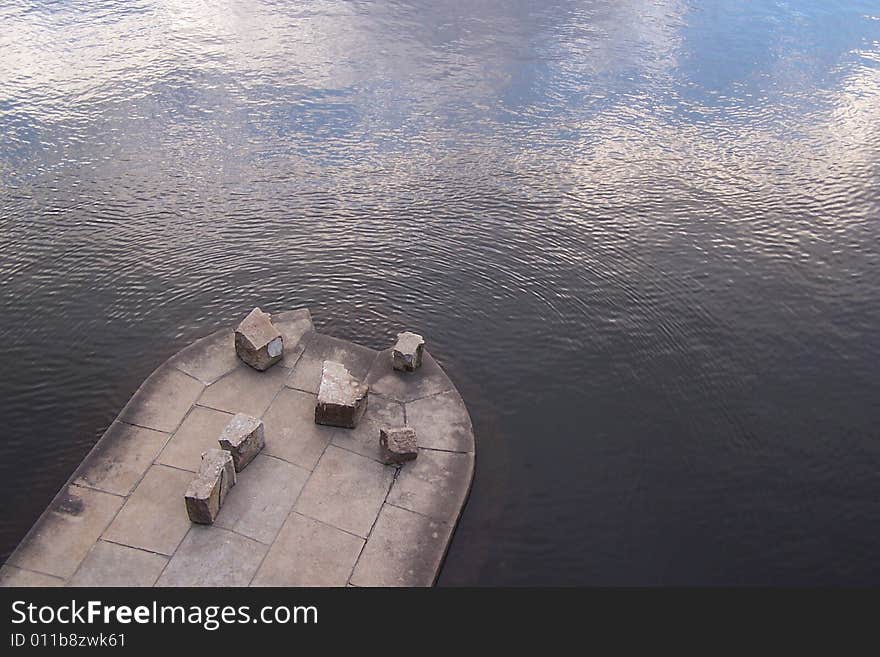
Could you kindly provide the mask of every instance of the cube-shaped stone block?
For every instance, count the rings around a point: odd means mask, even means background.
[[[418,455],[418,449],[416,433],[412,427],[387,427],[380,429],[380,442],[383,460],[387,464],[401,464],[416,459]]]
[[[421,366],[423,350],[425,342],[422,336],[412,332],[408,332],[399,333],[397,342],[392,351],[392,361],[393,369],[401,371],[413,371]]]
[[[235,472],[241,472],[265,446],[264,428],[261,420],[242,413],[237,413],[229,422],[224,429],[218,441],[222,450],[228,451],[233,459]]]
[[[264,371],[279,361],[283,356],[283,337],[280,331],[271,321],[271,316],[256,307],[239,325],[235,330],[235,347],[238,357],[247,364],[257,370]]]
[[[365,412],[367,405],[368,386],[355,379],[341,363],[330,361],[324,361],[315,410],[315,423],[320,424],[354,429]]]
[[[199,470],[196,478],[191,481],[185,493],[185,501],[188,514],[192,522],[204,524],[212,524],[219,512],[228,491],[236,482],[236,475],[232,455],[227,451],[219,449],[210,449],[203,453]]]

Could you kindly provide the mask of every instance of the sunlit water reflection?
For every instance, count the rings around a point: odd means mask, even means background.
[[[234,322],[256,304],[273,311],[308,305],[322,330],[380,348],[402,327],[422,331],[468,401],[477,429],[478,467],[474,488],[444,569],[441,583],[693,584],[712,583],[880,584],[880,336],[880,10],[874,2],[597,1],[543,2],[305,2],[97,0],[6,4],[0,10],[0,334],[2,346],[0,477],[5,504],[1,546],[7,555],[145,376],[170,354],[211,329]]]

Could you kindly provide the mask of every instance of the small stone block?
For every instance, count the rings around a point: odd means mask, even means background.
[[[422,336],[412,332],[408,332],[399,333],[397,342],[392,351],[392,361],[393,369],[400,371],[413,371],[421,366],[423,350],[425,342]]]
[[[315,422],[319,424],[347,428],[355,428],[366,410],[367,404],[368,386],[355,379],[341,363],[330,361],[324,361],[315,410]]]
[[[239,325],[235,330],[235,349],[239,358],[248,365],[259,371],[264,371],[282,359],[283,355],[283,337],[280,331],[271,321],[271,316],[256,307]]]
[[[387,464],[401,464],[416,459],[418,455],[418,447],[415,429],[409,427],[397,427],[380,429],[380,442],[383,460]]]
[[[198,474],[186,490],[185,497],[187,511],[191,521],[202,524],[212,524],[218,513],[228,491],[236,483],[236,477],[232,455],[228,451],[217,449],[210,449],[203,454]]]
[[[231,454],[236,472],[241,472],[265,446],[264,428],[261,420],[245,414],[237,413],[226,426],[218,441],[221,448]]]

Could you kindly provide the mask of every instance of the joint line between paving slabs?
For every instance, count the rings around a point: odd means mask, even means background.
[[[324,446],[320,456],[315,463],[315,466],[310,470],[308,475],[283,522],[279,526],[273,537],[271,542],[269,543],[269,547],[264,554],[248,583],[248,587],[252,586],[254,580],[262,567],[281,531],[295,510],[302,493],[308,484],[327,448],[330,444],[329,440]]]
[[[385,494],[383,501],[366,537],[347,579],[347,584],[350,584],[355,570],[371,537],[382,511],[382,509],[387,502],[388,497],[396,482],[401,469],[400,466],[395,466],[395,470],[392,481]]]
[[[158,459],[168,444],[182,425],[192,412],[199,400],[207,389],[207,386],[203,385],[201,391],[182,418],[173,431],[167,433],[167,438],[160,449],[149,465],[131,488],[129,492],[125,497],[125,501],[120,506],[109,522],[102,530],[92,547],[100,540],[108,540],[104,538],[104,536],[109,528],[115,521],[119,514],[120,514],[135,491],[145,478],[147,473],[156,465],[162,465],[166,467],[170,467],[174,469],[187,472],[191,474],[191,472],[163,464],[158,463]],[[107,541],[107,542],[125,546],[126,547],[134,547],[113,541]],[[77,566],[78,571],[82,564],[85,560],[84,556],[83,558]],[[167,557],[169,562],[173,552],[171,556],[162,554],[163,557]],[[89,548],[88,554],[92,548]],[[149,550],[145,550],[143,551],[150,552]],[[141,548],[133,548],[137,550]],[[154,553],[158,555],[162,553]],[[158,575],[156,580],[158,582]],[[69,578],[66,583],[70,581]]]
[[[33,573],[60,580],[66,584],[68,580],[67,578],[57,575],[49,573],[32,568],[21,566],[7,561],[7,562],[2,565],[20,570]]]

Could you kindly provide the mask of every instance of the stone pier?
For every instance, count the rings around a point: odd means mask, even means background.
[[[257,371],[237,358],[232,327],[209,335],[170,358],[144,382],[0,570],[0,585],[15,586],[428,586],[434,583],[469,490],[474,468],[474,437],[468,411],[451,381],[425,348],[420,367],[412,372],[396,371],[392,362],[392,345],[380,352],[315,332],[308,309],[271,314],[283,337],[283,358],[264,372]],[[239,474],[212,526],[195,524],[189,519],[183,497],[206,450],[218,447],[218,438],[237,412],[262,420],[266,445]],[[369,404],[354,430],[315,424],[316,398],[324,360],[342,363],[351,375],[369,386]],[[415,428],[419,456],[400,466],[386,465],[379,438],[381,427]]]

